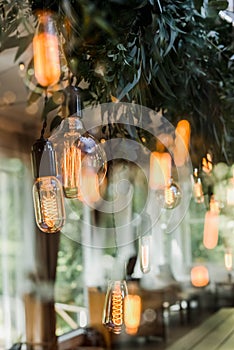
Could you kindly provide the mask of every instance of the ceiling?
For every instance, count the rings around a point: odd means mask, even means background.
[[[6,50],[0,53],[0,129],[13,132],[18,132],[27,134],[37,130],[40,124],[41,112],[41,106],[31,105],[33,106],[28,106],[28,98],[29,92],[24,79],[24,70],[21,71],[19,66],[20,62],[24,62],[26,67],[28,61],[31,56],[31,47],[20,58],[16,63],[14,60],[16,49],[12,49]]]

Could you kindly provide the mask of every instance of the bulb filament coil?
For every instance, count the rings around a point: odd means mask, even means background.
[[[171,205],[174,203],[174,194],[171,188],[166,188],[165,191],[165,200],[166,204]]]
[[[123,301],[122,297],[121,292],[120,290],[114,290],[112,294],[112,320],[114,324],[118,326],[122,325],[123,321]]]

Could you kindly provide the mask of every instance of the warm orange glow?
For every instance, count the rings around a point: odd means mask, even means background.
[[[112,319],[113,323],[117,326],[121,326],[123,323],[123,300],[120,287],[117,285],[115,290],[113,290],[112,297]]]
[[[182,120],[180,121],[179,121],[176,127],[175,133],[176,137],[175,138],[174,157],[174,161],[176,165],[177,166],[181,166],[185,164],[187,160],[189,151],[190,139],[190,135],[191,131],[190,124],[187,120]]]
[[[62,187],[59,181],[56,177],[52,176],[47,176],[43,177],[37,178],[33,186],[33,195],[35,214],[36,221],[37,225],[41,231],[48,233],[54,233],[59,231],[63,226],[65,222],[65,213]]]
[[[37,31],[33,39],[34,65],[35,76],[38,82],[41,86],[46,87],[51,86],[55,84],[59,81],[61,72],[60,66],[59,49],[59,45],[58,38],[52,18],[50,12],[45,12],[39,15],[39,22]]]
[[[80,187],[80,191],[79,199],[87,203],[92,203],[97,202],[100,198],[98,175],[95,173],[93,169],[86,168],[82,168],[81,170]]]
[[[149,185],[151,189],[157,189],[164,188],[169,182],[171,175],[171,157],[169,153],[165,152],[162,153],[158,152],[152,152],[150,158],[150,174]]]
[[[105,327],[110,331],[116,334],[120,334],[122,330],[124,323],[124,297],[128,294],[126,282],[122,280],[123,281],[110,281],[109,283],[104,305],[102,322]]]
[[[160,152],[164,152],[167,150],[165,149],[169,149],[173,146],[174,140],[171,134],[167,134],[163,133],[159,135],[158,135],[156,143],[156,151]]]
[[[191,282],[193,286],[198,287],[203,287],[207,285],[208,285],[209,281],[209,274],[208,269],[204,266],[200,265],[200,266],[193,267],[191,271]]]
[[[62,168],[62,172],[63,184],[65,195],[68,198],[77,198],[80,184],[80,180],[81,158],[81,150],[74,145],[74,144],[70,146],[68,142],[65,142],[64,145],[63,157]]]
[[[206,157],[207,158],[203,157],[202,162],[202,168],[203,172],[207,173],[208,175],[212,170],[213,166],[212,161],[212,157],[210,153],[207,153]]]
[[[208,249],[212,249],[215,248],[218,242],[219,222],[219,216],[216,212],[208,211],[205,215],[204,227],[203,238],[203,242],[204,246]]]
[[[124,320],[127,334],[133,335],[137,333],[141,318],[141,300],[140,296],[136,295],[130,295],[130,294],[125,297],[124,302]]]
[[[231,271],[232,269],[232,254],[231,250],[227,250],[224,255],[225,266],[228,271]]]

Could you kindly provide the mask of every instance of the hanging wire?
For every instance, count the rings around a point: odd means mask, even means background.
[[[118,247],[117,236],[116,223],[114,209],[114,202],[112,197],[112,208],[111,215],[112,225],[114,232],[115,253],[115,257],[117,257],[119,253]],[[110,118],[110,114],[108,112],[108,137],[111,142],[112,136],[112,125],[113,125]],[[113,155],[112,143],[110,142],[109,150],[110,154],[110,159],[112,174],[112,180],[113,178],[113,168],[114,164],[112,155]]]
[[[45,129],[46,131],[47,125],[47,115],[46,108],[48,100],[48,97],[47,90],[45,90],[45,98],[44,102],[43,117],[43,123],[41,132],[40,139],[44,139]]]

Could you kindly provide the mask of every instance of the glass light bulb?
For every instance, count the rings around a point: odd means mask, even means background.
[[[140,325],[141,315],[141,296],[137,295],[130,294],[125,297],[124,302],[124,321],[126,329],[126,333],[132,335],[136,334],[139,326]]]
[[[224,257],[225,266],[227,270],[227,271],[231,271],[232,269],[232,251],[229,249],[228,248],[225,252]]]
[[[151,268],[150,263],[150,247],[151,235],[146,235],[139,237],[139,246],[140,264],[141,270],[143,273],[147,273],[149,272]]]
[[[198,265],[200,266],[196,266],[191,269],[191,282],[193,286],[198,287],[205,287],[209,282],[209,273],[208,269],[204,266],[202,265]]]
[[[100,186],[105,176],[107,168],[106,161],[106,155],[102,147],[93,136],[84,130],[83,125],[79,117],[75,116],[71,116],[64,119],[60,125],[55,131],[50,138],[50,140],[53,144],[57,155],[58,168],[58,172],[61,176],[61,180],[63,185],[65,196],[68,198],[78,198],[81,200],[86,200],[87,195],[87,203],[91,197],[89,198],[87,191],[87,180],[85,177],[92,173],[95,179],[94,181],[89,180],[89,184],[93,183],[94,187],[89,187],[88,192],[96,191],[97,181]]]
[[[40,85],[44,87],[50,86],[55,84],[59,81],[61,72],[60,64],[59,47],[59,43],[58,36],[54,20],[51,11],[42,11],[38,13],[38,20],[39,22],[33,40],[34,64],[35,77]]]
[[[46,176],[39,178],[37,178],[33,186],[33,197],[35,213],[36,221],[37,225],[41,231],[48,233],[54,233],[58,231],[63,227],[65,220],[65,215],[63,199],[63,192],[62,187],[59,181],[56,177],[52,176]]]
[[[151,189],[155,190],[159,190],[165,186],[165,184],[167,184],[170,179],[171,175],[171,157],[169,153],[165,152],[152,152],[150,156],[150,172],[149,185]]]
[[[123,328],[124,324],[124,299],[128,294],[126,281],[122,280],[116,281],[110,281],[108,285],[108,289],[107,291],[103,313],[103,318],[102,322],[105,327],[110,331],[116,334],[120,334]]]
[[[181,192],[179,186],[171,179],[168,185],[165,187],[164,192],[164,200],[165,200],[164,204],[164,208],[169,209],[173,209],[179,205],[181,200]]]
[[[194,169],[193,184],[193,193],[194,199],[196,203],[203,203],[204,201],[204,197],[202,183],[200,177],[198,175],[198,169],[196,168]]]

